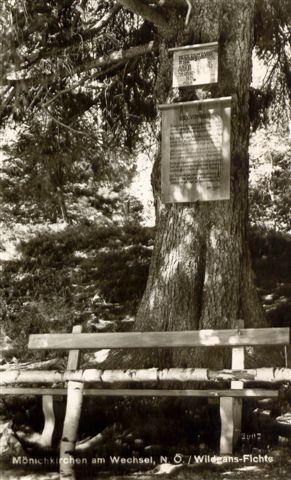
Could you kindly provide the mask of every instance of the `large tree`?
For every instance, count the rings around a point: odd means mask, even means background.
[[[230,200],[210,202],[196,202],[192,204],[180,204],[164,205],[160,198],[160,154],[157,155],[153,176],[157,216],[157,231],[155,248],[152,260],[147,288],[138,314],[137,323],[139,328],[179,329],[234,328],[238,319],[243,319],[247,327],[261,325],[263,321],[262,310],[253,281],[247,239],[248,197],[248,146],[250,125],[248,108],[251,77],[253,38],[254,2],[247,0],[217,1],[194,1],[189,24],[175,40],[180,45],[219,41],[219,85],[211,90],[212,97],[233,95],[231,137],[231,187]],[[160,49],[160,84],[157,88],[159,100],[164,103],[168,101],[170,81],[170,61],[166,52],[167,45],[165,40]],[[196,91],[189,89],[183,93],[183,100],[194,100]],[[222,360],[222,355],[212,355],[214,364]],[[200,351],[195,352],[195,361],[204,354]]]
[[[56,117],[54,105],[66,101],[69,94],[72,100],[77,89],[87,95],[86,108],[80,109],[79,116],[89,109],[95,111],[96,121],[106,136],[132,149],[140,139],[139,132],[145,121],[153,121],[155,117],[155,104],[183,100],[194,100],[206,94],[211,97],[232,96],[230,200],[184,204],[164,204],[161,200],[160,164],[160,140],[158,136],[156,157],[152,177],[156,211],[156,237],[147,286],[137,315],[136,326],[137,330],[173,330],[235,327],[237,319],[243,319],[247,327],[264,325],[264,317],[254,283],[248,247],[248,147],[250,131],[249,98],[252,70],[252,53],[254,45],[254,26],[256,21],[256,39],[261,49],[277,57],[288,82],[290,78],[286,57],[285,40],[288,6],[285,0],[267,2],[263,0],[170,0],[68,1],[55,0],[49,3],[7,0],[5,14],[11,25],[5,36],[3,52],[3,98],[1,112],[3,120],[12,114],[16,120],[45,110],[54,122],[64,122]],[[219,41],[219,83],[203,93],[191,87],[174,92],[171,87],[172,60],[168,47]],[[191,361],[203,363],[203,351],[192,353]],[[66,115],[66,126],[73,130],[76,115]],[[224,362],[223,355],[218,354],[211,357],[217,367]],[[189,362],[189,354],[183,356],[178,352],[178,361],[184,365]],[[270,25],[268,32],[263,29],[267,18]],[[271,39],[264,43],[273,28]],[[277,34],[276,49],[273,42]],[[169,363],[173,360],[167,353]]]

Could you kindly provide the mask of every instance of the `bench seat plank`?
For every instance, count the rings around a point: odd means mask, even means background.
[[[240,389],[234,390],[228,389],[218,390],[214,389],[208,390],[178,390],[146,389],[83,389],[83,396],[122,396],[143,397],[147,396],[154,397],[170,397],[174,396],[181,397],[233,397],[244,398],[248,397],[267,398],[278,398],[278,390],[260,389]],[[4,387],[0,392],[4,394],[17,395],[67,395],[67,389],[63,388],[54,388],[20,387]]]
[[[269,328],[247,329],[184,331],[162,332],[129,332],[107,333],[82,333],[34,334],[30,335],[28,348],[35,350],[52,350],[91,349],[114,348],[170,348],[174,347],[221,346],[239,346],[262,345],[287,345],[290,341],[290,328]]]

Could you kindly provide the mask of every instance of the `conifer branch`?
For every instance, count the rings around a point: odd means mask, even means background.
[[[167,33],[171,33],[172,29],[167,20],[166,16],[155,8],[148,5],[141,0],[117,0],[121,5],[154,24],[158,28]]]
[[[71,68],[70,70],[64,68],[58,75],[52,74],[42,75],[13,79],[6,78],[2,80],[2,85],[8,85],[12,86],[17,85],[24,89],[36,84],[53,82],[61,79],[70,77],[74,75],[88,71],[94,68],[105,68],[121,62],[123,63],[136,57],[150,52],[154,49],[155,45],[153,41],[144,44],[132,47],[126,50],[121,49],[93,60],[86,61]]]

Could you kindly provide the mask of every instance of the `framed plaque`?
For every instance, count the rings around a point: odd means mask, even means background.
[[[204,85],[206,84],[217,83],[218,79],[218,43],[213,41],[212,43],[202,44],[182,47],[169,49],[170,52],[173,52],[173,87],[179,87]]]
[[[166,203],[225,200],[230,198],[230,137],[231,115],[231,97],[220,98],[172,104],[159,105],[162,116],[162,160],[161,164],[162,200]]]

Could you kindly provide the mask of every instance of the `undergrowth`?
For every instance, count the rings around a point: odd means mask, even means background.
[[[3,263],[1,280],[0,278],[2,322],[4,332],[14,341],[16,356],[26,359],[25,351],[28,335],[32,333],[59,331],[70,331],[74,324],[83,324],[85,331],[95,331],[103,327],[102,320],[112,320],[111,329],[119,329],[120,323],[125,317],[134,316],[146,283],[153,242],[153,229],[130,224],[120,228],[113,226],[108,227],[85,224],[76,226],[70,226],[59,232],[46,232],[18,245],[22,258]]]

